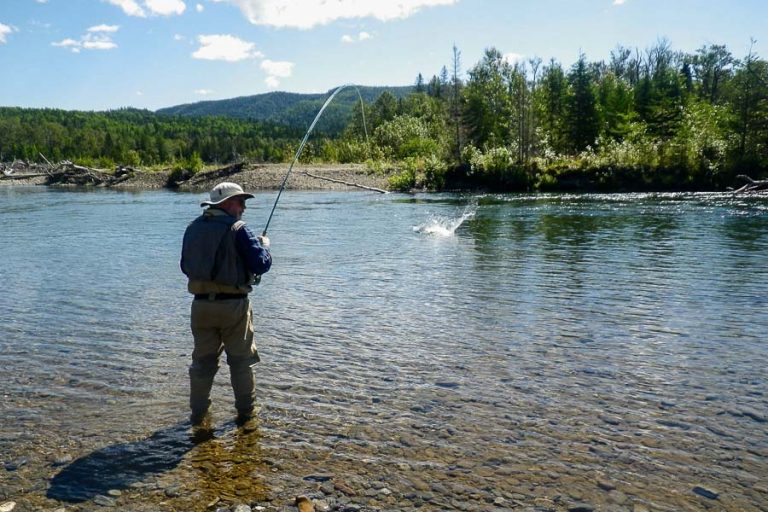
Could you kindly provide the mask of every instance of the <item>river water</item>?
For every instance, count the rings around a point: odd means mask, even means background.
[[[125,510],[227,510],[244,503],[258,510],[294,510],[293,497],[303,494],[335,510],[585,510],[630,511],[768,511],[768,199],[715,194],[609,195],[382,195],[363,192],[285,192],[269,229],[275,265],[252,295],[261,363],[256,368],[261,415],[257,431],[237,429],[226,364],[215,378],[212,438],[192,438],[187,420],[187,370],[191,348],[188,320],[190,300],[178,263],[182,232],[205,195],[167,192],[64,191],[39,187],[0,187],[0,369],[0,504],[13,501],[17,510],[95,510],[112,506]],[[259,193],[243,217],[260,232],[275,194]]]

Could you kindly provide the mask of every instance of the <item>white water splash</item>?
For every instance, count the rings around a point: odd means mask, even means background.
[[[452,236],[456,230],[460,227],[463,222],[475,216],[477,205],[468,205],[465,209],[462,215],[457,218],[452,218],[434,215],[429,217],[428,221],[412,228],[416,232],[437,236],[441,236],[445,237]]]

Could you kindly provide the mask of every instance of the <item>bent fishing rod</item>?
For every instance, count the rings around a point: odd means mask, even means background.
[[[300,157],[302,151],[308,140],[309,136],[326,108],[338,93],[345,88],[354,85],[350,84],[345,84],[337,88],[327,99],[309,127],[301,142],[278,191],[278,193],[265,226],[261,236],[266,236],[268,228],[279,200],[288,180],[293,167]],[[363,124],[367,140],[367,129],[365,126],[365,110],[362,98],[358,88],[357,92],[361,102],[361,109],[363,116]]]

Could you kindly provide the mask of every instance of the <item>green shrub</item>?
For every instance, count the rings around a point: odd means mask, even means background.
[[[415,172],[411,169],[405,169],[399,173],[392,176],[388,179],[388,185],[391,190],[400,191],[407,191],[412,189],[415,187],[416,179]]]

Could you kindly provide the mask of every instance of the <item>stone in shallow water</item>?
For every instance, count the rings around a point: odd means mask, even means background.
[[[330,474],[323,474],[317,473],[319,474],[313,474],[307,475],[303,477],[304,480],[320,482],[325,482],[331,480],[334,476]]]
[[[300,512],[316,512],[313,504],[307,497],[303,496],[298,496],[295,500],[295,504]]]
[[[73,458],[72,456],[68,454],[64,454],[64,455],[57,456],[53,461],[52,465],[56,467],[58,466],[62,466],[68,464],[72,462]]]
[[[714,500],[719,498],[719,492],[700,486],[695,486],[692,490],[694,493],[703,497]]]
[[[92,500],[97,504],[103,507],[116,507],[116,501],[109,497],[102,495],[98,495]]]
[[[17,470],[28,463],[28,459],[26,458],[21,458],[15,461],[10,461],[5,463],[5,469],[8,471],[15,471]]]
[[[602,479],[598,479],[597,483],[598,487],[606,491],[611,491],[617,488],[609,481]]]
[[[571,506],[568,508],[568,512],[594,512],[594,507],[588,504],[583,503],[579,503]]]
[[[740,410],[741,414],[750,418],[760,423],[764,423],[768,420],[765,414],[762,413],[753,409],[747,408],[741,408]]]

